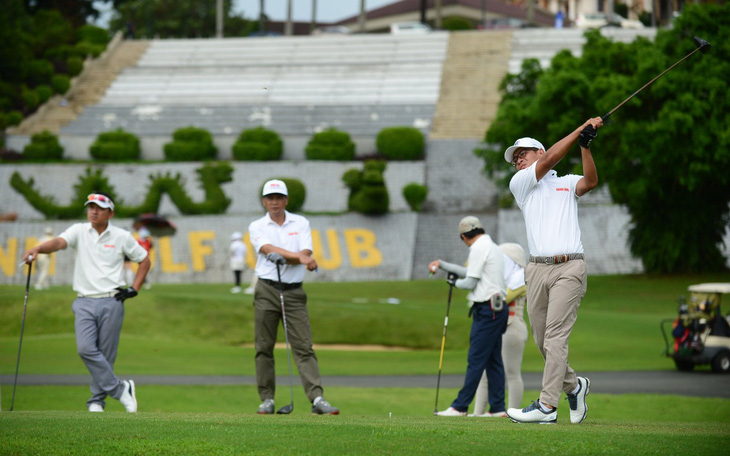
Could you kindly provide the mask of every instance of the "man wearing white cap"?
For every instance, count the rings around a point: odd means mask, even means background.
[[[578,217],[578,199],[598,185],[598,173],[589,147],[603,123],[599,116],[588,120],[546,151],[539,141],[529,137],[521,138],[505,151],[504,158],[516,167],[517,171],[510,181],[510,189],[525,220],[530,256],[525,272],[528,314],[534,339],[545,361],[540,398],[524,409],[511,408],[506,412],[513,421],[524,423],[557,423],[557,407],[561,392],[565,392],[569,403],[571,424],[582,423],[588,410],[586,398],[590,390],[590,380],[584,377],[578,377],[568,363],[568,339],[577,318],[578,307],[586,291],[586,271]],[[584,175],[566,175],[559,178],[552,168],[565,156],[577,140],[580,146]]]
[[[465,416],[469,406],[473,399],[484,371],[488,379],[488,401],[491,409],[481,416],[496,417],[505,417],[505,377],[502,356],[502,337],[507,327],[508,313],[504,304],[506,291],[503,273],[503,254],[486,233],[479,219],[469,215],[459,222],[459,236],[469,249],[468,263],[467,268],[440,260],[433,260],[428,266],[431,273],[441,269],[460,279],[448,282],[458,288],[470,290],[467,298],[470,304],[469,316],[473,318],[467,364],[467,369],[463,386],[449,408],[435,414],[439,416]]]
[[[312,403],[312,414],[336,415],[340,412],[324,399],[317,357],[313,349],[307,305],[307,297],[302,287],[305,272],[317,270],[317,263],[312,256],[313,251],[310,224],[306,218],[286,211],[288,200],[288,189],[283,181],[275,179],[265,182],[262,192],[262,203],[267,212],[265,216],[251,223],[249,229],[251,243],[257,254],[257,261],[255,273],[258,278],[254,292],[256,365],[258,392],[262,401],[257,414],[273,414],[276,383],[274,364],[274,352],[279,322],[283,318],[278,286],[283,287],[288,334],[294,357],[306,395]],[[278,271],[276,261],[283,258],[285,262]],[[281,275],[281,284],[279,284],[279,271]]]
[[[143,283],[150,266],[148,255],[129,232],[111,224],[110,220],[114,215],[114,203],[110,196],[99,192],[89,194],[86,202],[88,223],[77,223],[67,229],[56,238],[33,248],[24,253],[23,258],[29,264],[40,254],[47,254],[71,247],[76,251],[73,284],[77,297],[72,306],[75,318],[75,328],[77,351],[91,374],[91,398],[86,402],[90,412],[104,412],[106,396],[110,396],[120,401],[128,412],[137,412],[137,404],[134,381],[118,379],[113,370],[117,352],[124,313],[124,301],[136,296]],[[133,286],[126,287],[123,277],[123,264],[125,255],[139,264]]]
[[[242,233],[237,231],[231,234],[231,243],[229,247],[230,267],[234,274],[234,282],[235,286],[231,289],[231,293],[240,293],[242,290],[241,285],[241,276],[245,266],[246,246],[242,240]]]

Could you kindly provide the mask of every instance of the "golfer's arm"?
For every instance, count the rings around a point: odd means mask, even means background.
[[[33,254],[34,258],[39,254],[47,254],[55,252],[59,250],[66,249],[68,245],[65,239],[61,237],[57,237],[57,238],[50,240],[39,245],[25,252],[23,256],[23,260],[27,261],[29,255]]]
[[[138,269],[132,286],[135,290],[139,291],[143,284],[146,276],[151,267],[151,263],[148,255],[145,259],[138,263]]]
[[[536,179],[539,181],[543,177],[561,160],[565,157],[570,149],[578,139],[581,132],[585,125],[581,125],[580,127],[569,134],[549,148],[543,156],[537,161],[536,170]]]
[[[311,257],[312,252],[309,250],[303,250],[299,252],[294,252],[275,246],[271,244],[265,244],[259,249],[259,253],[266,255],[270,253],[278,253],[287,260],[287,264],[300,264],[302,263],[301,259],[302,255],[306,256]]]
[[[598,183],[598,178],[597,169],[590,149],[582,147],[581,148],[583,171],[583,177],[578,182],[576,186],[576,195],[580,197],[587,193],[596,187]]]
[[[457,275],[458,277],[462,278],[466,277],[467,270],[465,267],[439,260],[439,268],[447,272],[448,273],[452,273]]]

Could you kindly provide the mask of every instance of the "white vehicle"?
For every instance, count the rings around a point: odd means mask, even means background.
[[[426,34],[431,32],[432,28],[428,25],[420,22],[413,21],[411,22],[402,22],[394,23],[390,25],[390,34]]]
[[[627,19],[616,13],[608,14],[601,12],[592,13],[579,14],[575,21],[576,27],[582,29],[595,29],[605,27],[618,27],[626,29],[640,29],[645,27],[640,21]]]
[[[683,296],[679,299],[678,318],[663,320],[661,326],[666,345],[665,354],[673,359],[678,370],[683,371],[690,371],[694,369],[695,365],[710,364],[713,371],[720,373],[730,373],[730,315],[723,315],[720,306],[721,295],[730,293],[730,283],[706,283],[689,286],[688,290],[691,296],[688,303]],[[666,326],[670,322],[672,326],[670,332]]]
[[[352,32],[348,27],[344,26],[327,26],[315,29],[312,33],[312,35],[318,35],[339,34],[351,34]]]

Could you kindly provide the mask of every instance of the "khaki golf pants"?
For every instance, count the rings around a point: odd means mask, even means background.
[[[274,399],[276,386],[274,351],[279,323],[282,319],[281,301],[278,288],[259,280],[256,285],[254,297],[255,315],[255,359],[258,390],[261,400]],[[307,307],[307,297],[302,287],[284,291],[283,295],[287,329],[292,355],[297,367],[306,394],[310,401],[323,394],[317,358],[313,349],[310,325]],[[280,361],[286,363],[286,358]]]
[[[586,275],[585,260],[570,260],[561,264],[553,265],[530,263],[526,266],[525,277],[527,288],[527,310],[534,339],[545,361],[540,398],[540,402],[557,408],[561,392],[569,393],[577,387],[577,380],[575,372],[568,364],[568,339],[577,318],[578,307],[586,291]]]

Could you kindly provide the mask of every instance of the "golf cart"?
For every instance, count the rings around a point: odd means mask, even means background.
[[[713,372],[730,373],[730,314],[724,316],[721,312],[720,303],[722,294],[730,293],[730,283],[703,283],[689,286],[688,290],[690,295],[689,303],[683,295],[679,300],[678,317],[674,319],[666,319],[661,322],[661,330],[666,343],[665,355],[673,358],[678,370],[683,371],[692,371],[697,364],[711,364]]]

